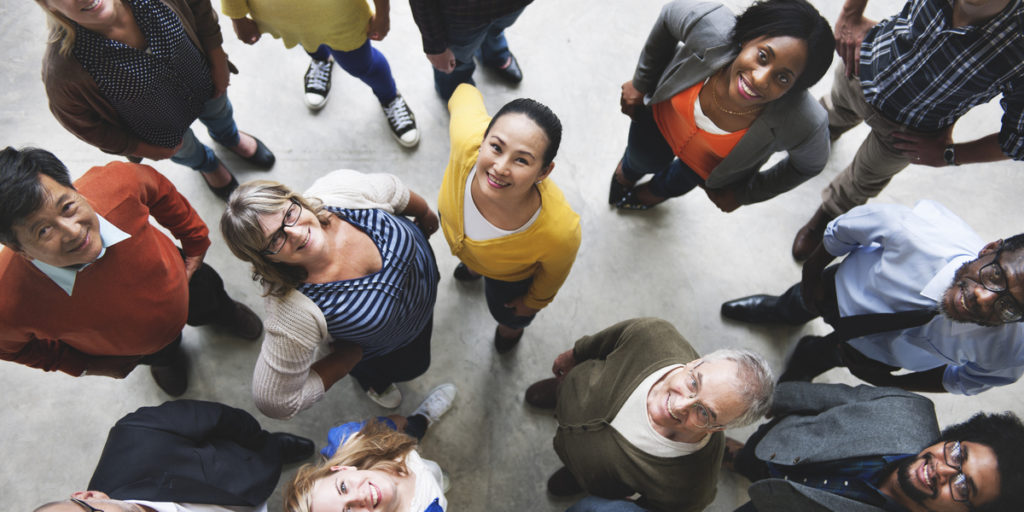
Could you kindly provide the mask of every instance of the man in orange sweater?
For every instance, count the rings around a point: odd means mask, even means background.
[[[186,322],[192,325],[216,324],[237,336],[254,341],[263,332],[260,320],[249,308],[229,298],[216,271],[201,262],[210,243],[206,224],[166,178],[149,166],[116,161],[90,170],[72,185],[67,168],[52,153],[39,149],[16,150],[9,147],[0,152],[0,243],[7,247],[0,254],[0,358],[48,371],[59,370],[74,376],[95,375],[123,378],[139,364],[150,365],[153,377],[164,392],[177,397],[187,389],[187,359],[181,347],[181,331]],[[182,250],[148,221],[150,215],[181,242]]]

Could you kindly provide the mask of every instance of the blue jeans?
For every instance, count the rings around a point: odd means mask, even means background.
[[[447,101],[460,83],[476,84],[471,77],[475,69],[474,56],[480,59],[482,64],[489,67],[501,67],[511,56],[503,31],[513,24],[523,11],[521,9],[483,25],[464,31],[449,30],[447,35],[448,39],[448,49],[452,51],[456,60],[456,66],[452,72],[447,74],[433,68],[435,89],[443,100]]]
[[[650,106],[637,109],[631,122],[626,149],[622,158],[622,168],[624,176],[630,181],[634,183],[649,173],[654,175],[649,184],[650,191],[655,195],[664,198],[681,196],[698,186],[704,184],[704,179],[676,157],[673,150],[663,136],[654,119]]]
[[[382,106],[388,105],[397,95],[397,90],[389,64],[385,57],[376,49],[372,47],[369,38],[360,48],[350,51],[339,51],[322,44],[315,52],[308,54],[314,59],[324,61],[328,59],[328,54],[332,55],[341,68],[352,76],[357,78],[370,87]]]
[[[647,510],[628,500],[611,500],[594,496],[586,496],[566,510],[566,512],[647,512]]]
[[[238,146],[239,138],[237,127],[233,118],[233,109],[226,93],[218,97],[209,99],[204,104],[198,119],[205,125],[211,138],[223,145],[229,147]],[[182,145],[178,152],[171,157],[171,161],[191,168],[201,172],[212,172],[217,169],[218,161],[212,149],[200,142],[190,127],[183,136]]]
[[[527,293],[532,283],[532,277],[524,280],[511,282],[498,280],[485,277],[485,295],[488,307],[494,319],[500,324],[512,328],[526,328],[536,316],[519,316],[515,314],[515,308],[504,307],[506,303]]]

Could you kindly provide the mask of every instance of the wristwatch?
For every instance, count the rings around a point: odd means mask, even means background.
[[[947,164],[953,166],[958,165],[956,161],[954,145],[950,144],[945,147],[943,154],[944,159]]]

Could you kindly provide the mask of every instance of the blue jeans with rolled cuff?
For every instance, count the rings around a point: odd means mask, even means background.
[[[226,93],[218,97],[207,100],[204,104],[198,119],[206,126],[210,137],[219,143],[227,147],[236,147],[240,141],[237,127],[233,118],[233,109]],[[215,171],[218,165],[218,161],[212,148],[205,145],[198,140],[190,127],[183,136],[182,145],[178,152],[170,158],[174,162],[191,168],[198,171],[207,173]]]
[[[478,58],[483,65],[490,67],[501,67],[511,55],[503,31],[513,24],[526,7],[469,30],[460,31],[449,29],[447,34],[448,40],[448,49],[452,51],[456,61],[455,67],[451,73],[443,73],[435,68],[433,69],[435,89],[442,99],[447,101],[460,83],[475,84],[472,77],[476,67],[474,57]]]

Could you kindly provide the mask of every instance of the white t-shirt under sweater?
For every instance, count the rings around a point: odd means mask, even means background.
[[[267,512],[267,508],[265,503],[258,507],[240,506],[230,506],[188,503],[158,502],[153,502],[137,500],[124,500],[127,502],[141,505],[152,509],[158,512]]]
[[[514,230],[506,230],[496,227],[484,217],[475,204],[471,195],[471,185],[476,173],[476,166],[468,175],[465,188],[464,207],[464,224],[465,236],[473,240],[481,241],[499,238],[524,231],[534,224],[540,213],[541,209],[537,209],[532,216],[525,224]]]
[[[422,512],[436,499],[443,510],[447,510],[447,502],[443,490],[443,476],[441,468],[434,462],[423,458],[414,449],[406,457],[406,465],[410,472],[415,478],[415,492],[408,512]]]
[[[611,422],[611,426],[633,445],[644,452],[654,456],[668,458],[688,455],[698,451],[706,445],[711,436],[705,435],[703,439],[696,443],[690,443],[673,441],[664,437],[655,430],[648,415],[647,406],[647,397],[654,384],[669,372],[685,365],[671,365],[654,372],[642,381],[626,400]]]

